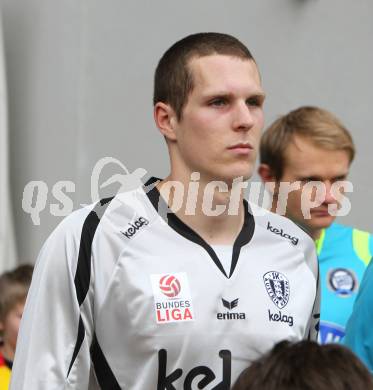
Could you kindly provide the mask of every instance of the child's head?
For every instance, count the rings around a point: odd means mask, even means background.
[[[20,319],[21,319],[26,298],[31,281],[33,269],[32,265],[22,265],[13,270],[5,273],[0,276],[0,339],[2,339],[3,347],[8,353],[8,358],[12,359],[14,354],[19,327]]]
[[[363,364],[351,351],[339,344],[330,344],[320,345],[314,342],[304,340],[300,342],[294,343],[283,341],[274,346],[272,350],[252,363],[247,369],[242,372],[232,390],[340,390],[351,389],[356,390],[373,390],[373,379],[368,370]]]

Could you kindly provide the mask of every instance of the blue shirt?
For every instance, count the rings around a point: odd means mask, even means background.
[[[340,342],[345,334],[345,328],[348,320],[352,312],[353,307],[364,272],[373,254],[373,236],[368,233],[349,227],[334,223],[328,228],[323,230],[320,237],[316,242],[319,261],[321,289],[321,311],[319,341],[323,344],[331,342]]]
[[[366,365],[373,374],[373,260],[366,270],[354,307],[353,312],[347,324],[346,333],[344,340],[344,344],[352,350]]]

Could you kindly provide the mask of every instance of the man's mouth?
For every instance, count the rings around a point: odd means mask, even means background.
[[[232,150],[234,152],[238,154],[249,154],[253,149],[252,145],[248,142],[241,142],[228,147],[228,150]]]
[[[324,208],[320,209],[312,209],[311,212],[314,216],[325,217],[331,216],[330,215],[330,214],[328,210],[328,208]]]

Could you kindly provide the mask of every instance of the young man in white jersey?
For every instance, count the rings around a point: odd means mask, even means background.
[[[45,244],[39,257],[22,324],[13,373],[12,390],[88,389],[141,390],[206,389],[228,390],[239,374],[249,363],[283,339],[316,338],[319,311],[317,259],[311,238],[290,221],[280,216],[257,209],[242,199],[243,180],[251,176],[258,148],[263,119],[264,95],[256,63],[247,48],[233,36],[216,33],[202,33],[189,36],[175,43],[162,57],[155,73],[154,118],[167,143],[171,165],[170,175],[162,180],[152,179],[142,188],[122,193],[74,213],[61,223]]]

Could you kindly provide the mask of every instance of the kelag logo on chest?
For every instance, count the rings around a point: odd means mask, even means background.
[[[150,275],[151,282],[154,298],[154,306],[156,322],[159,324],[174,322],[193,321],[194,317],[191,295],[188,281],[186,273],[175,273],[171,274],[156,274]]]

